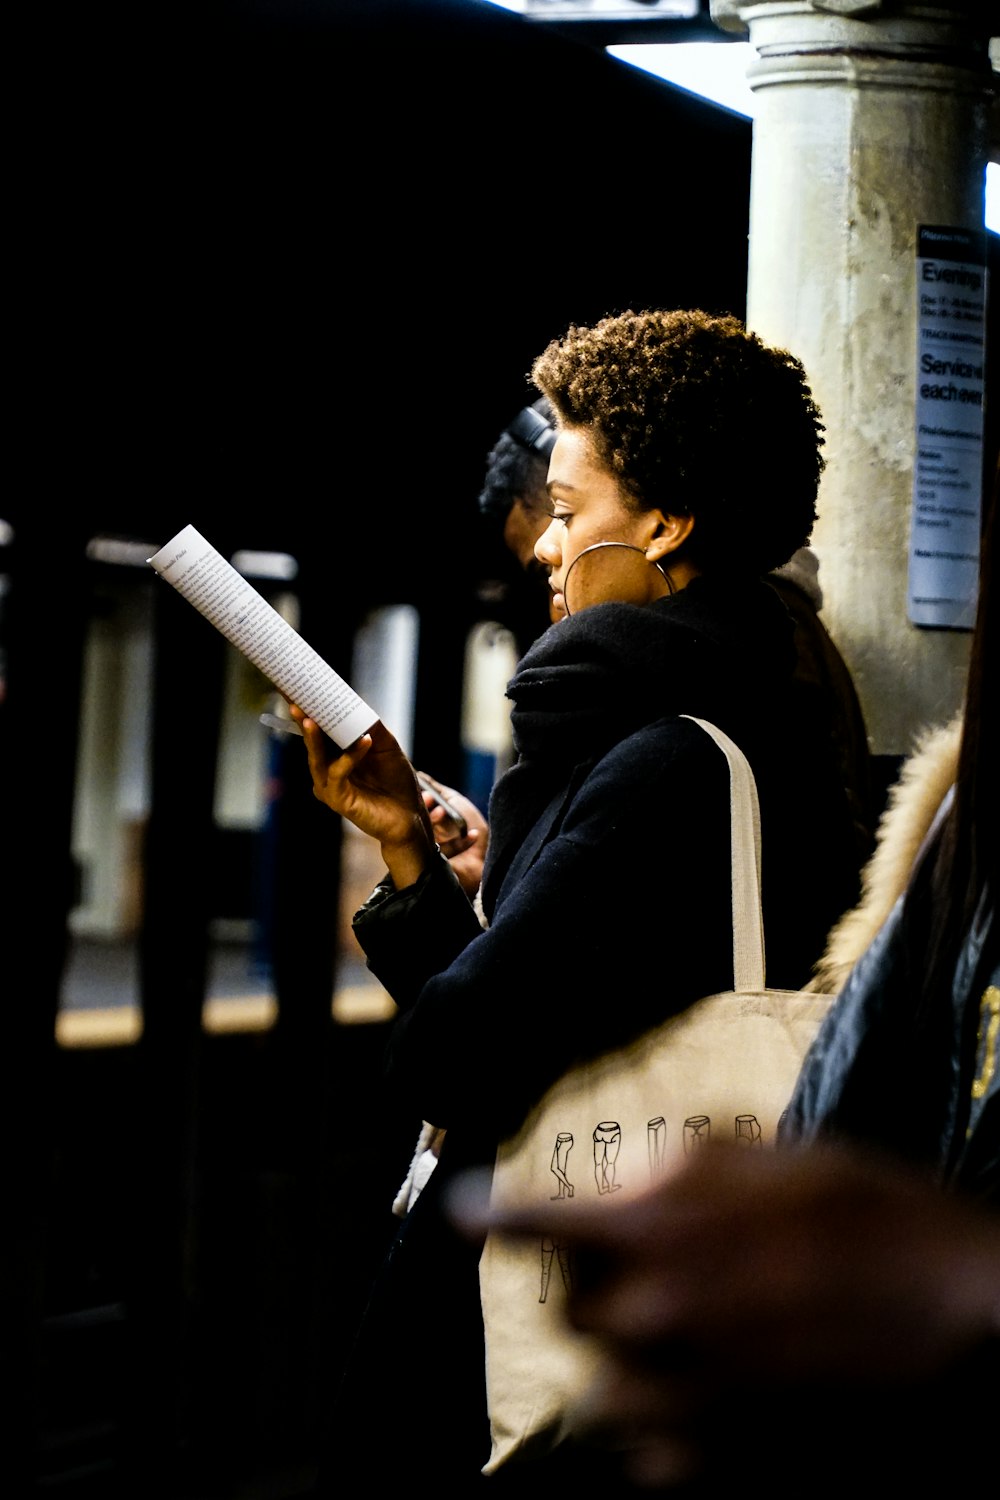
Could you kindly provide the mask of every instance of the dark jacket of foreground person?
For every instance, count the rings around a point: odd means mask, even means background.
[[[1000,933],[995,894],[985,882],[972,913],[951,954],[947,982],[930,998],[915,1002],[932,955],[928,952],[934,927],[933,871],[947,815],[952,809],[962,722],[958,720],[925,736],[902,772],[879,830],[877,851],[864,873],[865,899],[834,928],[818,970],[816,987],[841,991],[804,1066],[784,1122],[783,1136],[803,1143],[831,1135],[875,1145],[931,1171],[942,1185],[1000,1205]]]

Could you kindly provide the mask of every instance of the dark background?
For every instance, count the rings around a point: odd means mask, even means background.
[[[383,1025],[335,1027],[330,1018],[339,831],[309,796],[298,760],[284,785],[276,846],[275,980],[280,1021],[266,1036],[204,1037],[199,1026],[213,888],[211,799],[223,659],[221,638],[171,590],[156,594],[152,811],[147,837],[140,994],[146,1031],[138,1047],[66,1052],[52,1044],[75,876],[69,854],[83,639],[103,571],[83,550],[97,532],[160,545],[190,520],[220,548],[284,549],[299,558],[303,634],[345,673],[355,626],[375,604],[411,602],[422,612],[415,758],[448,781],[457,774],[460,671],[465,631],[483,612],[482,583],[503,566],[475,511],[486,452],[527,396],[531,358],[568,324],[632,306],[685,305],[744,312],[751,127],[568,38],[471,0],[269,4],[52,4],[21,11],[5,24],[16,85],[8,423],[16,455],[2,510],[14,533],[4,553],[2,742],[8,1132],[8,1311],[15,1487],[80,1500],[285,1500],[304,1491],[317,1456],[328,1394],[389,1226],[388,1208],[415,1134],[379,1091]]]
[[[227,555],[239,547],[295,554],[304,636],[346,676],[355,627],[379,603],[414,603],[422,618],[414,758],[449,782],[458,778],[461,663],[467,628],[484,613],[483,584],[507,565],[475,511],[485,457],[500,430],[531,394],[525,378],[534,355],[569,324],[626,308],[668,304],[744,314],[751,125],[620,64],[569,37],[471,0],[342,0],[68,5],[19,9],[5,24],[16,103],[12,139],[7,426],[16,454],[0,512],[12,524],[1,618],[7,696],[0,702],[7,1125],[7,1309],[13,1490],[74,1500],[290,1500],[305,1493],[317,1459],[330,1392],[390,1223],[387,1207],[408,1160],[417,1122],[399,1118],[378,1077],[386,1026],[331,1023],[339,828],[313,800],[290,745],[276,830],[274,972],[280,1021],[264,1036],[205,1037],[200,1029],[209,918],[220,902],[211,812],[224,642],[172,589],[156,591],[152,811],[146,839],[140,995],[146,1029],[138,1047],[59,1052],[52,1043],[74,886],[70,841],[83,640],[104,576],[84,546],[98,532],[159,546],[190,521]]]

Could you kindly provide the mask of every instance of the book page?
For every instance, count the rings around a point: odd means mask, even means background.
[[[192,525],[187,525],[148,561],[158,575],[171,584],[250,660],[278,690],[316,722],[337,745],[345,749],[378,720],[379,715],[347,684],[266,600]]]

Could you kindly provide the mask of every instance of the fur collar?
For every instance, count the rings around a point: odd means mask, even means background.
[[[855,963],[879,931],[905,887],[919,851],[945,796],[955,781],[963,718],[959,715],[948,724],[924,731],[902,768],[898,779],[891,789],[877,832],[875,850],[862,875],[862,901],[836,924],[828,937],[826,949],[807,990],[838,993]]]

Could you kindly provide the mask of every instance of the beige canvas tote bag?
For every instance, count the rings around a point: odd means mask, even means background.
[[[769,1148],[809,1046],[833,996],[767,989],[760,891],[760,822],[756,788],[750,766],[737,746],[709,722],[695,719],[726,755],[730,768],[733,894],[734,990],[704,997],[628,1046],[568,1072],[552,1087],[515,1137],[502,1143],[495,1162],[491,1203],[540,1206],[553,1224],[552,1235],[531,1243],[488,1234],[479,1266],[486,1344],[486,1369],[492,1448],[484,1473],[546,1451],[573,1434],[575,1401],[584,1393],[596,1368],[593,1347],[564,1324],[564,1307],[572,1267],[559,1239],[559,1223],[570,1224],[575,1207],[603,1198],[609,1207],[649,1190],[661,1175],[711,1139],[729,1137],[747,1152]]]

